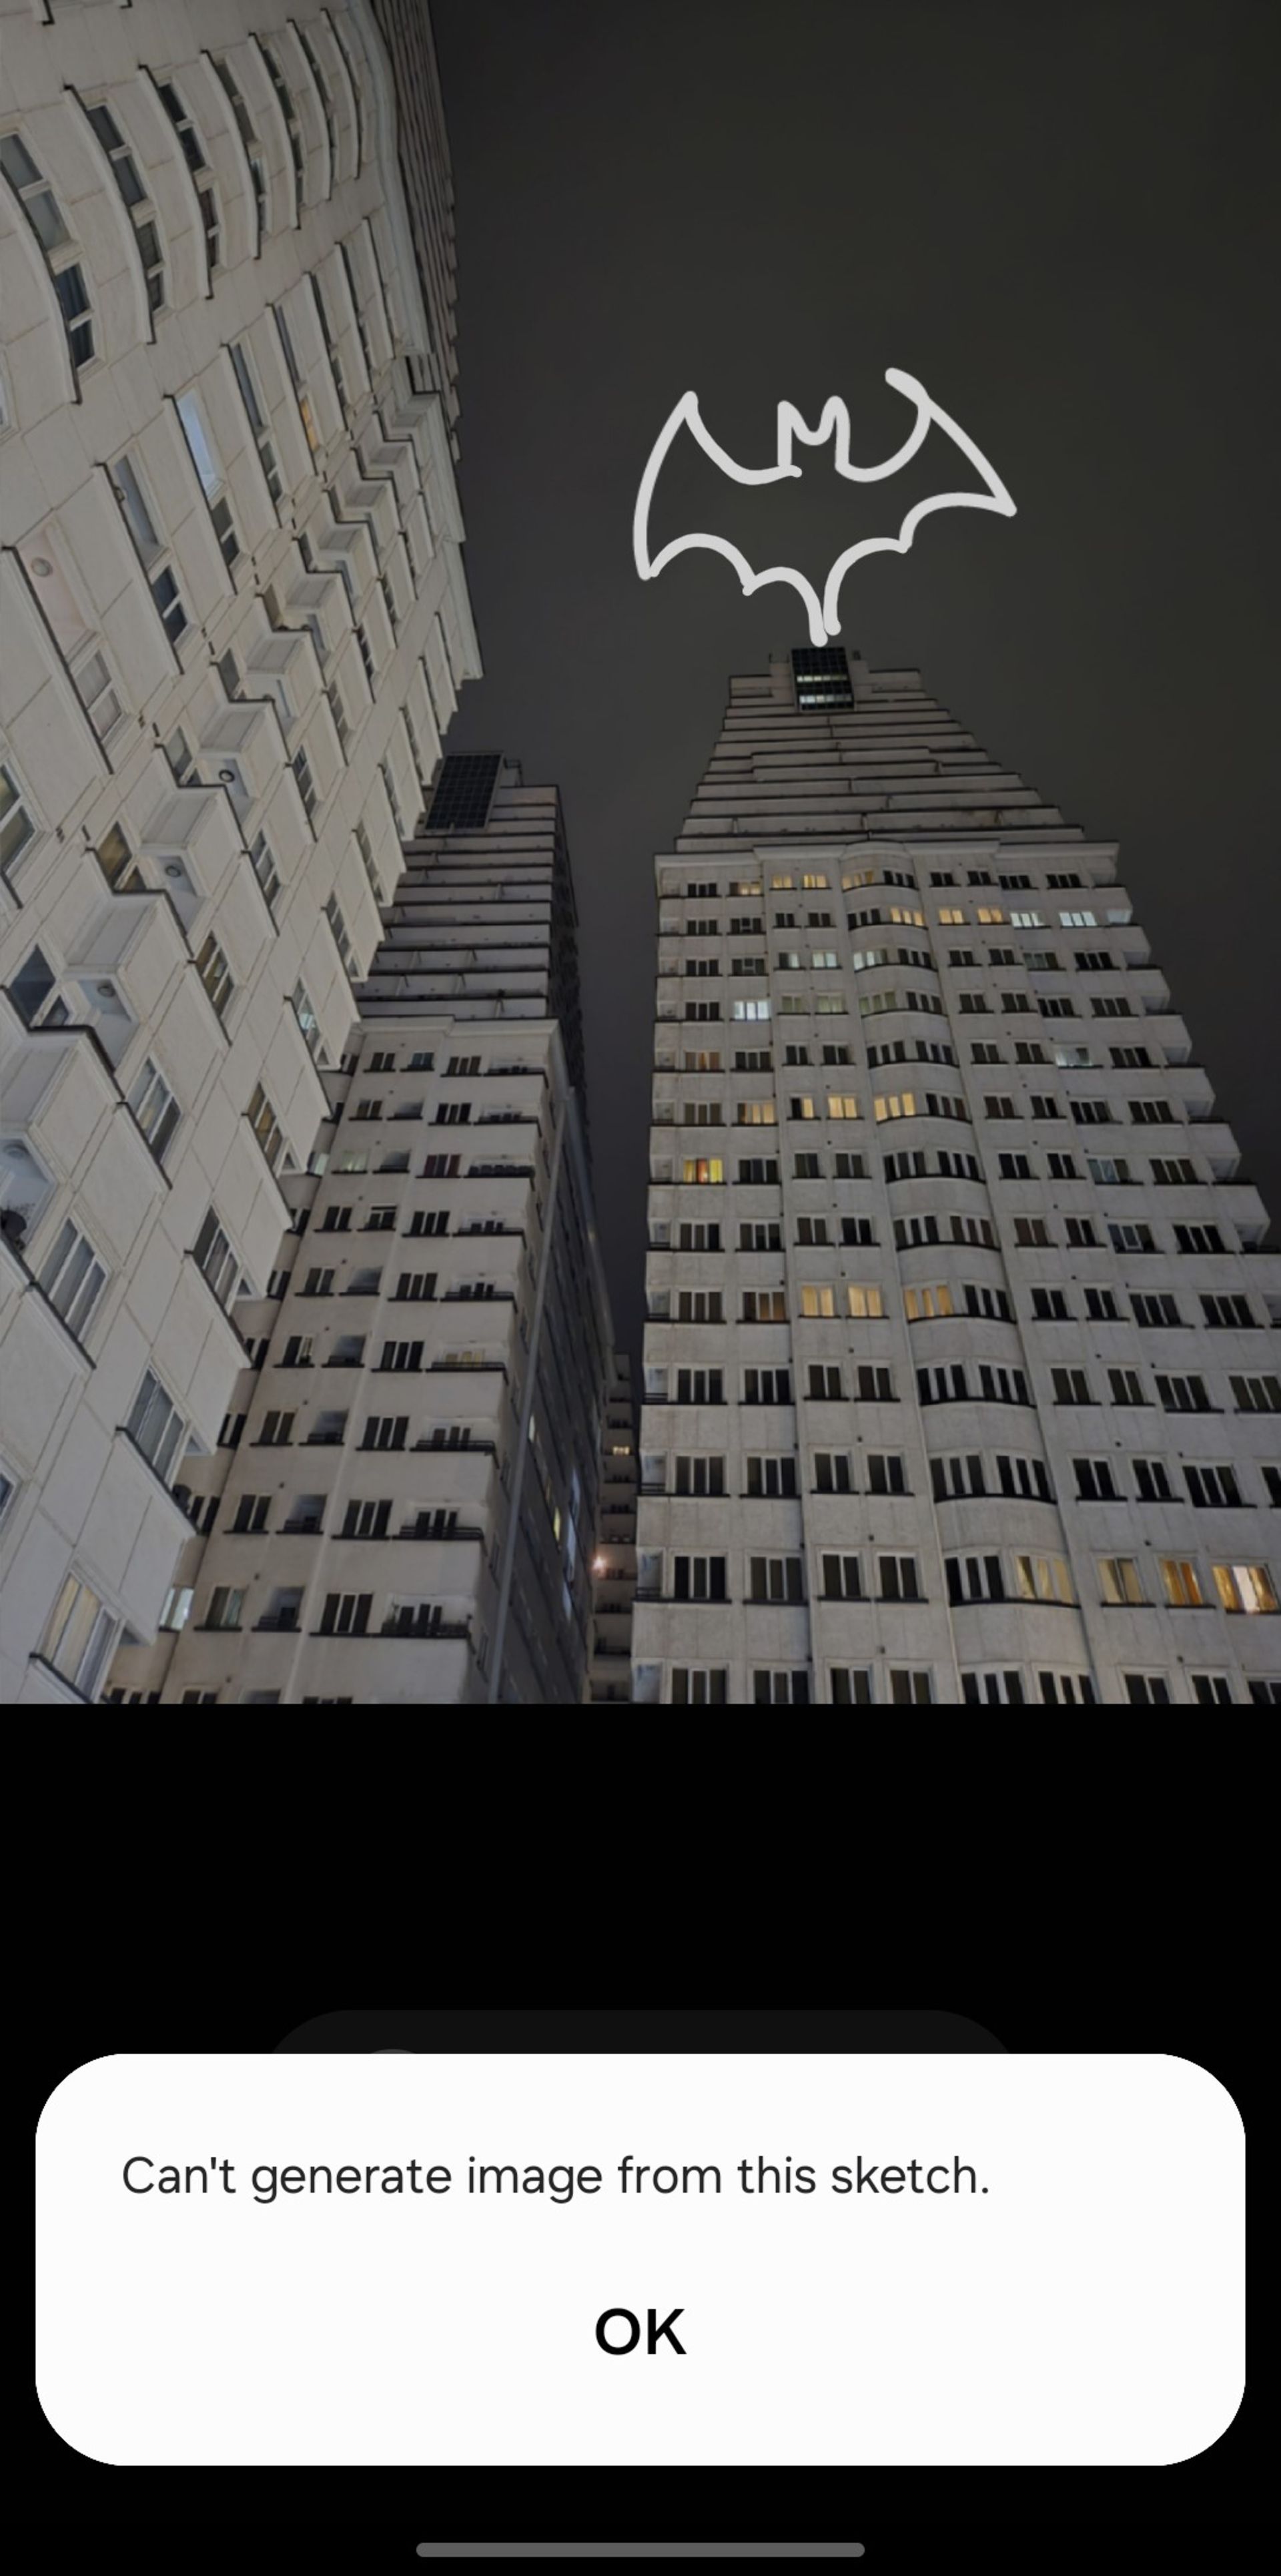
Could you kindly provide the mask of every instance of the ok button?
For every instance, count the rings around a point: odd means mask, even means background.
[[[623,2308],[611,2308],[598,2318],[595,2329],[596,2339],[601,2349],[613,2357],[624,2357],[638,2348],[642,2331],[640,2320],[633,2312]],[[660,2323],[656,2309],[646,2311],[646,2350],[651,2355],[657,2352],[660,2342],[665,2340],[677,2354],[684,2356],[685,2348],[673,2331],[676,2321],[684,2312],[677,2306]],[[625,2332],[625,2339],[620,2339],[620,2328]]]

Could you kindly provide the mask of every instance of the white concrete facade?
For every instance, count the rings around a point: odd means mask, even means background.
[[[636,1579],[636,1540],[638,1497],[637,1424],[630,1361],[626,1352],[611,1353],[604,1417],[597,1539],[593,1559],[593,1624],[588,1696],[594,1704],[629,1703],[631,1696],[632,1617]]]
[[[722,736],[673,853],[658,857],[659,943],[633,1683],[637,1699],[681,1703],[1277,1704],[1281,1699],[1281,1388],[1275,1359],[1281,1259],[1263,1248],[1267,1219],[1118,879],[1114,846],[1090,841],[983,751],[910,671],[875,672],[837,648],[774,657],[765,676],[734,679]]]
[[[120,1636],[151,1639],[190,1523],[171,1491],[189,1457],[212,1454],[244,1354],[242,1301],[265,1291],[289,1217],[287,1176],[304,1168],[356,1013],[352,982],[366,971],[461,681],[478,670],[447,421],[397,164],[392,73],[366,0],[300,15],[283,0],[138,0],[129,8],[59,0],[48,12],[4,8],[5,106],[0,118],[0,465],[4,647],[0,691],[0,1684],[13,1700],[94,1699]]]
[[[495,757],[446,758],[360,999],[362,1017],[340,1069],[324,1076],[331,1107],[308,1171],[285,1178],[293,1224],[263,1298],[240,1309],[249,1348],[213,1453],[183,1468],[193,1525],[155,1643],[117,1654],[109,1694],[113,1700],[274,1704],[573,1704],[585,1697],[609,1321],[571,1053],[581,1074],[572,892],[558,798]]]

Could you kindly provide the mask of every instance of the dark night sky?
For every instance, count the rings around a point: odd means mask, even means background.
[[[913,666],[978,739],[1091,833],[1121,840],[1123,877],[1243,1148],[1243,1170],[1281,1210],[1277,1025],[1281,1010],[1281,881],[1275,863],[1277,704],[1271,609],[1277,596],[1274,95],[1281,54],[1272,13],[1261,6],[1002,6],[870,0],[434,0],[458,205],[462,494],[486,679],[467,688],[448,748],[501,747],[562,788],[577,886],[596,1183],[619,1338],[639,1348],[655,920],[652,854],[670,846],[720,725],[728,672],[761,670],[770,647],[804,641],[801,603],[785,588],[744,600],[730,567],[694,553],[642,586],[631,562],[631,506],[648,449],[675,399],[692,386],[711,432],[744,463],[773,458],[776,401],[791,398],[812,422],[830,392],[849,402],[856,462],[898,447],[912,415],[882,380],[887,365],[914,373],[988,454],[1019,506],[1015,520],[959,511],[926,522],[911,553],[860,563],[843,589],[843,636],[875,666]],[[884,527],[831,481],[814,487],[817,568],[853,538]]]

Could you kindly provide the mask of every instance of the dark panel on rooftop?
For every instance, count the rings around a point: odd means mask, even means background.
[[[483,830],[487,822],[501,763],[501,755],[450,755],[443,761],[426,823],[426,831]]]
[[[792,659],[798,706],[852,706],[854,702],[846,652],[843,647],[793,648]]]

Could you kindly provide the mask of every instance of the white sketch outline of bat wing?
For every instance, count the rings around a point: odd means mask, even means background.
[[[976,444],[908,372],[889,367],[884,380],[916,404],[916,422],[900,448],[879,464],[862,467],[850,463],[848,406],[838,397],[829,397],[813,431],[793,404],[781,401],[777,407],[777,456],[775,464],[760,468],[742,467],[714,440],[702,421],[697,394],[690,390],[680,398],[657,436],[641,479],[633,516],[633,553],[640,579],[653,579],[681,553],[696,548],[717,552],[735,566],[745,597],[770,583],[785,582],[797,591],[807,609],[811,642],[820,646],[840,631],[839,596],[844,576],[855,562],[876,551],[908,552],[920,524],[931,512],[950,507],[974,507],[1012,518],[1017,508],[1004,484]],[[648,537],[649,510],[660,470],[681,424],[687,426],[710,460],[735,481],[752,486],[800,476],[803,468],[792,460],[795,440],[816,447],[833,438],[835,471],[858,483],[885,479],[906,465],[922,444],[932,423],[940,427],[962,451],[988,487],[984,493],[942,493],[925,498],[905,514],[896,537],[866,538],[839,555],[828,572],[822,597],[806,578],[794,569],[775,565],[757,573],[742,552],[729,541],[704,531],[672,539],[651,558]]]

